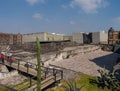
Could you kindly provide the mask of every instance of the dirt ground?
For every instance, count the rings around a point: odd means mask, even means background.
[[[60,61],[49,63],[57,67],[59,67],[72,70],[77,72],[81,72],[86,74],[94,76],[98,76],[99,74],[97,70],[99,69],[103,69],[105,68],[107,70],[112,70],[114,65],[116,64],[116,61],[117,59],[120,55],[120,54],[118,54],[110,52],[102,51],[100,48],[99,50],[92,52],[83,54],[79,54],[69,59],[65,59]]]

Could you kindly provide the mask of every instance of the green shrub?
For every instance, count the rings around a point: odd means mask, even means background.
[[[102,69],[98,70],[98,71],[100,74],[101,75],[97,77],[97,83],[99,87],[105,88],[106,87],[110,89],[113,89],[113,91],[120,91],[120,81],[116,76],[118,73],[114,70],[111,72],[107,72],[104,70],[100,70]]]
[[[84,86],[82,86],[79,88],[77,88],[76,82],[72,80],[68,80],[70,81],[66,81],[66,85],[61,86],[64,88],[65,88],[66,91],[81,91],[81,88]]]

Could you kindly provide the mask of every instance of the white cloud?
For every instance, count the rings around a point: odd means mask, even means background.
[[[39,13],[35,13],[35,15],[34,13],[32,17],[36,19],[43,19],[43,16]]]
[[[89,13],[93,12],[97,12],[97,10],[98,8],[107,6],[108,4],[107,0],[73,0],[70,4],[70,5],[72,8],[76,6],[80,7],[84,12]]]
[[[75,23],[76,22],[71,20],[69,23],[69,24],[74,25]]]
[[[46,1],[44,0],[26,0],[26,2],[27,2],[31,5],[33,5],[39,2],[44,3]]]

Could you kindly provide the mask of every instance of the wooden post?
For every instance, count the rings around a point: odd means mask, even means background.
[[[45,70],[45,78],[46,80],[47,73]]]
[[[18,61],[18,69],[19,71],[19,67],[20,63],[18,59]]]
[[[45,80],[48,72],[48,68],[46,68],[45,75]]]
[[[36,66],[36,71],[38,68],[36,64]]]
[[[61,79],[63,79],[63,71],[61,69]]]
[[[54,71],[55,69],[53,67],[53,76],[55,72]]]
[[[30,76],[30,88],[32,85],[32,80]]]
[[[56,71],[53,67],[53,74],[55,83],[56,81],[56,72],[54,71]]]
[[[29,71],[29,66],[27,61],[27,75]]]

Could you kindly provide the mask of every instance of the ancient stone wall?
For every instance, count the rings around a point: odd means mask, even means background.
[[[58,42],[56,43],[41,43],[41,53],[43,54],[44,53],[57,51],[62,49],[66,47],[76,46],[80,45],[74,42]],[[26,43],[22,45],[14,45],[10,46],[12,47],[12,50],[22,49],[26,51],[36,51],[36,44],[34,41],[33,43],[31,42],[27,43]]]

